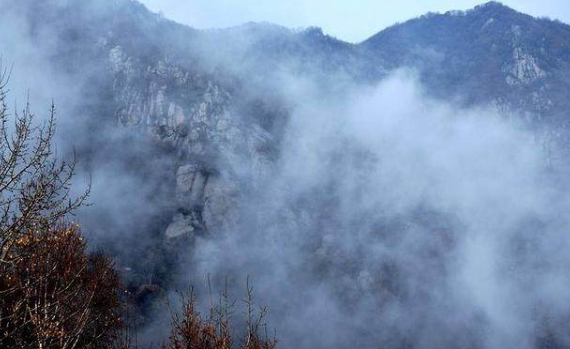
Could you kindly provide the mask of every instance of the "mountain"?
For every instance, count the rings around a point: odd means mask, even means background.
[[[551,125],[558,138],[565,139],[570,88],[570,26],[546,19],[533,18],[493,1],[468,11],[426,15],[388,28],[359,44],[350,44],[324,34],[320,28],[294,30],[266,23],[250,23],[239,27],[213,30],[198,30],[175,23],[149,11],[140,3],[130,0],[42,1],[25,0],[16,2],[4,0],[2,4],[2,23],[24,20],[20,26],[23,36],[42,49],[42,53],[57,72],[76,84],[81,96],[91,96],[73,103],[73,113],[79,115],[63,127],[90,130],[77,148],[92,158],[92,162],[105,161],[131,164],[143,187],[155,188],[148,193],[169,218],[157,229],[168,237],[185,236],[229,229],[244,185],[237,173],[221,173],[220,168],[247,161],[261,168],[270,168],[278,154],[282,131],[294,107],[281,90],[285,75],[311,77],[330,95],[340,97],[351,84],[375,84],[397,69],[415,69],[429,96],[467,106],[492,104],[507,112],[525,113],[537,127]],[[136,139],[131,147],[145,149],[139,153],[115,153],[124,146],[109,141],[107,135],[117,132],[116,124]],[[149,143],[157,159],[154,167],[147,164]],[[167,181],[156,187],[156,176],[170,178],[178,184]],[[150,198],[134,196],[142,202]]]
[[[565,91],[569,90],[570,55],[569,25],[545,19],[537,19],[515,11],[497,2],[491,2],[466,12],[453,11],[443,14],[431,14],[385,29],[360,45],[386,61],[390,68],[407,67],[418,69],[423,81],[431,92],[440,97],[456,96],[471,104],[495,102],[503,107],[518,111],[527,111],[535,117],[556,119],[555,123],[564,123],[569,106]]]
[[[0,32],[14,34],[0,36],[0,51],[16,63],[14,74],[17,83],[19,62],[33,73],[31,90],[54,95],[60,108],[61,143],[75,146],[85,173],[93,173],[93,206],[81,213],[79,219],[94,241],[116,253],[119,265],[127,270],[129,286],[135,289],[151,282],[165,289],[177,288],[194,269],[235,257],[222,271],[259,272],[270,277],[260,288],[275,291],[274,284],[282,279],[310,285],[302,289],[278,288],[276,306],[290,333],[304,333],[316,326],[340,341],[338,347],[355,347],[348,334],[358,336],[362,347],[378,346],[378,337],[386,347],[480,347],[491,330],[481,309],[474,307],[462,318],[446,292],[461,298],[447,288],[460,239],[470,232],[470,219],[425,202],[430,190],[447,180],[457,180],[461,183],[440,196],[464,193],[484,173],[484,194],[505,199],[508,191],[496,187],[497,179],[527,167],[512,160],[519,152],[507,155],[495,172],[476,166],[495,153],[482,151],[464,161],[444,139],[430,139],[414,149],[410,167],[399,167],[405,160],[391,162],[364,148],[365,141],[351,139],[350,131],[325,133],[343,122],[327,114],[345,110],[337,105],[388,81],[401,69],[413,70],[427,99],[453,107],[457,114],[490,106],[507,119],[515,116],[543,142],[569,147],[570,73],[570,25],[532,17],[492,1],[468,11],[425,15],[383,30],[360,44],[351,44],[325,34],[320,28],[294,30],[267,23],[249,23],[238,27],[212,30],[199,30],[170,21],[132,0],[0,0]],[[411,209],[395,206],[394,213],[379,203],[402,178],[417,170],[409,191],[386,198],[417,198]],[[544,316],[546,325],[529,330],[536,341],[554,349],[555,338],[566,336],[553,330],[551,324],[562,319],[539,313],[545,307],[533,303],[533,317]],[[500,225],[480,212],[502,205],[474,202],[469,212],[489,220],[479,226],[504,229],[511,217],[498,209],[491,216],[500,215]],[[523,235],[548,225],[540,219],[546,210],[528,209],[528,217],[511,224]],[[446,161],[425,164],[426,159],[450,151],[470,173],[446,177]],[[406,85],[389,85],[394,98],[382,102],[396,104],[408,102]],[[311,301],[301,327],[290,314],[290,301],[297,305]],[[466,149],[501,127],[473,130]],[[389,134],[370,122],[371,142]],[[374,176],[394,180],[383,187],[365,184]],[[513,250],[527,251],[534,241],[525,235]],[[367,311],[377,306],[388,310],[387,321]],[[395,137],[410,142],[423,133],[416,131]],[[338,314],[346,315],[344,328],[330,324]],[[316,347],[315,342],[299,340],[292,347]],[[391,252],[404,246],[413,250],[403,256]],[[393,171],[372,169],[384,160]],[[366,331],[369,322],[388,332]],[[296,132],[317,137],[306,140],[294,138]],[[381,289],[379,297],[365,292],[374,286]],[[365,196],[381,187],[382,198]],[[220,240],[222,253],[213,254],[216,239]],[[321,147],[321,131],[332,147]],[[331,306],[320,300],[330,297],[338,301]],[[402,327],[395,326],[410,315],[413,319]],[[290,154],[292,145],[308,151]],[[430,166],[443,170],[430,178]],[[296,258],[289,259],[284,251],[294,251]],[[395,154],[405,156],[402,148],[395,146]],[[320,347],[333,347],[321,337]],[[525,203],[507,201],[517,209]],[[305,130],[295,128],[301,117]],[[531,260],[528,264],[534,267],[544,261]],[[484,117],[472,125],[487,125]],[[558,161],[567,167],[567,154]],[[439,313],[441,307],[457,317]],[[314,319],[323,309],[327,316]],[[325,291],[317,281],[330,285]],[[363,253],[372,245],[375,253]],[[380,254],[389,256],[377,263]],[[413,120],[404,118],[406,128]],[[419,184],[429,180],[428,189]]]

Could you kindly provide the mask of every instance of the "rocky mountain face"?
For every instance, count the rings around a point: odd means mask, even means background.
[[[189,52],[175,52],[179,47],[157,49],[151,57],[138,47],[129,48],[116,37],[107,38],[102,52],[108,52],[108,70],[113,80],[112,93],[116,106],[115,116],[123,126],[141,128],[175,148],[180,166],[177,170],[177,196],[185,199],[177,201],[180,211],[165,232],[170,237],[211,229],[218,232],[221,223],[228,230],[228,214],[237,201],[240,183],[233,175],[216,173],[217,161],[229,163],[255,159],[250,165],[260,167],[271,166],[271,159],[278,148],[279,130],[271,126],[287,119],[287,102],[267,95],[264,87],[275,88],[257,79],[278,80],[278,74],[285,71],[316,76],[325,84],[329,75],[367,83],[375,83],[394,70],[404,68],[416,69],[429,94],[438,98],[458,100],[467,105],[483,105],[491,103],[505,111],[526,113],[533,122],[555,125],[557,134],[566,128],[568,120],[570,81],[570,26],[545,19],[538,19],[517,12],[495,1],[469,11],[427,15],[389,28],[358,45],[345,43],[322,33],[317,27],[298,32],[268,24],[249,24],[236,28],[199,33],[146,13],[158,26],[141,35],[153,38],[165,27],[175,27],[184,32],[175,39],[192,48]],[[246,62],[237,68],[228,59]],[[249,118],[242,119],[244,107]],[[247,94],[240,94],[243,89],[250,89]],[[118,29],[112,28],[110,33],[119,33]]]
[[[240,27],[210,31],[200,31],[174,23],[150,12],[136,1],[125,0],[87,1],[64,1],[50,0],[38,5],[35,1],[3,2],[4,16],[28,19],[22,27],[26,34],[39,42],[49,37],[54,41],[48,54],[61,73],[81,80],[83,93],[98,96],[92,103],[107,106],[88,109],[87,122],[104,133],[109,124],[135,130],[148,136],[169,154],[175,183],[169,183],[176,195],[163,199],[173,212],[171,222],[161,230],[168,239],[230,230],[243,185],[237,173],[221,173],[219,169],[236,168],[244,164],[259,172],[266,171],[279,151],[280,130],[287,120],[291,107],[280,95],[275,85],[281,73],[310,74],[327,86],[328,76],[343,76],[347,81],[371,84],[381,80],[392,71],[403,68],[414,68],[430,94],[436,97],[458,100],[468,105],[493,103],[505,110],[526,112],[531,118],[550,121],[560,129],[566,128],[570,88],[570,25],[521,14],[494,1],[469,11],[427,15],[390,27],[360,44],[349,44],[326,35],[317,27],[298,32],[274,25],[250,23]],[[334,86],[331,93],[342,93],[342,87]],[[78,109],[86,110],[83,102]]]

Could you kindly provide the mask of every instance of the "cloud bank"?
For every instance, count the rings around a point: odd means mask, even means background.
[[[191,260],[184,269],[192,282],[211,274],[220,282],[229,276],[238,294],[244,278],[251,275],[260,303],[269,305],[272,323],[277,325],[282,346],[300,348],[404,347],[425,348],[533,348],[553,334],[566,346],[570,341],[563,324],[570,310],[570,299],[565,291],[570,285],[569,259],[566,252],[569,246],[566,191],[556,180],[557,176],[547,169],[545,157],[531,130],[514,118],[505,118],[492,109],[465,110],[428,99],[411,73],[398,72],[374,88],[354,87],[347,98],[334,103],[307,87],[306,83],[292,83],[286,89],[291,99],[304,99],[288,124],[280,158],[267,176],[252,175],[245,180],[256,183],[256,188],[245,197],[239,227],[220,240],[200,240]]]

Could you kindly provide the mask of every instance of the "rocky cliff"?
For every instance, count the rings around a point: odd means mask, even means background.
[[[310,75],[335,94],[343,92],[337,81],[370,84],[379,81],[393,70],[411,68],[417,71],[429,94],[439,98],[459,100],[468,105],[493,103],[505,111],[526,112],[533,121],[546,119],[559,131],[566,128],[570,86],[570,26],[545,19],[536,19],[492,2],[469,11],[427,15],[389,28],[358,45],[345,43],[322,33],[318,28],[296,31],[268,24],[247,24],[242,27],[213,31],[198,31],[172,22],[148,11],[134,0],[64,2],[51,0],[43,3],[41,12],[32,1],[4,4],[5,14],[27,19],[23,30],[38,42],[44,40],[47,32],[54,40],[48,53],[60,73],[87,81],[80,87],[84,92],[112,98],[99,103],[107,105],[107,109],[93,108],[86,117],[97,127],[102,123],[114,124],[146,135],[171,152],[175,182],[170,184],[175,193],[172,203],[175,213],[163,232],[169,238],[231,230],[241,190],[245,187],[239,171],[267,172],[278,153],[281,132],[292,106],[278,92],[282,74]],[[89,60],[88,70],[79,63]],[[334,76],[335,85],[327,83]]]

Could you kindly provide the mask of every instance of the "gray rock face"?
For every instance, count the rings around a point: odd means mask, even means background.
[[[203,208],[204,194],[210,175],[204,171],[199,166],[193,165],[185,165],[178,169],[176,177],[177,183],[176,194],[181,206],[194,207]]]
[[[263,150],[271,146],[274,138],[259,125],[243,122],[240,116],[232,111],[232,95],[218,84],[213,77],[183,69],[171,63],[160,60],[154,65],[144,65],[141,60],[127,55],[119,45],[109,49],[109,67],[113,74],[113,94],[117,108],[117,119],[122,127],[137,129],[146,133],[160,144],[174,149],[179,166],[176,171],[175,195],[174,204],[178,212],[164,234],[169,239],[230,231],[235,224],[240,185],[234,174],[230,173],[233,167],[249,167],[258,171],[270,163]],[[226,173],[219,172],[220,166],[225,169]]]
[[[176,175],[176,204],[180,213],[175,216],[166,231],[166,237],[170,239],[183,236],[187,237],[192,235],[196,231],[204,233],[206,230],[205,223],[202,218],[202,214],[204,205],[204,194],[208,181],[210,175],[204,171],[197,165],[186,165],[179,168]]]
[[[176,177],[176,203],[179,213],[174,218],[166,232],[167,238],[174,238],[182,236],[190,236],[195,233],[204,234],[213,234],[230,231],[235,225],[237,218],[236,212],[239,202],[239,188],[238,184],[213,173],[209,172],[199,165],[183,165],[178,169]]]
[[[512,59],[506,62],[503,68],[503,72],[507,74],[506,82],[511,86],[519,84],[526,85],[530,84],[537,80],[546,76],[546,74],[539,66],[535,57],[531,54],[525,51],[521,45],[522,37],[521,39],[522,31],[521,27],[517,25],[513,25],[512,30],[513,35],[512,44],[513,50]]]
[[[181,237],[191,237],[195,230],[194,226],[196,223],[191,215],[187,215],[179,214],[174,217],[172,223],[168,227],[165,233],[166,239],[173,239]]]

